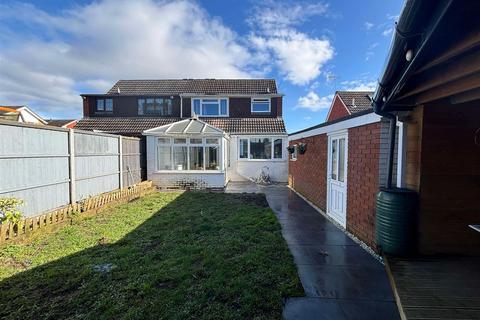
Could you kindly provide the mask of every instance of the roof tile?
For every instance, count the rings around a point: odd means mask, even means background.
[[[156,95],[185,94],[187,93],[198,94],[278,94],[275,79],[163,79],[161,80],[119,80],[106,94],[111,95],[118,94],[118,88],[122,95]]]
[[[87,118],[77,121],[76,129],[93,131],[94,130],[111,133],[139,136],[145,130],[169,124],[184,119],[176,118]],[[284,122],[282,118],[201,118],[201,120],[230,134],[252,134],[275,133],[286,133]]]

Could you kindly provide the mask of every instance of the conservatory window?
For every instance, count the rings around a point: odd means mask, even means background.
[[[157,138],[157,170],[164,170],[183,171],[190,170],[200,171],[207,170],[220,170],[220,138]]]

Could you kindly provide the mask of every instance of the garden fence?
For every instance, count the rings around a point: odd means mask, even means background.
[[[15,197],[23,200],[24,204],[20,208],[25,216],[30,216],[82,200],[95,195],[133,185],[141,181],[141,149],[140,139],[109,134],[11,122],[0,120],[0,197]]]

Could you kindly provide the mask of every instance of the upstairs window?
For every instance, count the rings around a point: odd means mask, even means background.
[[[192,114],[194,115],[206,117],[223,116],[228,116],[228,99],[224,98],[215,98],[217,99],[208,98],[202,99],[198,98],[194,98],[192,101]]]
[[[172,99],[168,98],[139,98],[138,101],[138,115],[150,115],[167,116],[171,116],[173,112],[173,103]]]
[[[97,99],[96,102],[96,110],[100,112],[113,112],[113,99],[109,98],[111,99]]]
[[[252,98],[251,108],[251,112],[254,113],[270,113],[271,111],[270,99],[268,98]]]

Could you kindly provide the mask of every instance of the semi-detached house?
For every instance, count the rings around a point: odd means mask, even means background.
[[[179,187],[196,189],[207,188],[223,188],[230,181],[241,181],[259,178],[262,173],[268,174],[272,181],[287,182],[287,136],[282,115],[282,94],[278,92],[275,80],[271,79],[166,79],[164,80],[119,80],[106,94],[82,94],[84,116],[77,124],[76,129],[91,130],[133,136],[142,137],[144,147],[140,152],[145,155],[142,167],[146,167],[146,178],[152,180],[160,187]]]

